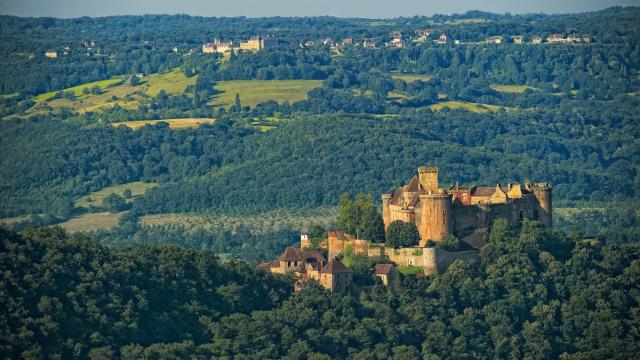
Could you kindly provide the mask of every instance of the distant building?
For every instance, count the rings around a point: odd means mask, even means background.
[[[393,31],[390,35],[392,39],[384,45],[387,47],[396,48],[403,48],[404,44],[401,33],[397,31]]]
[[[323,40],[323,45],[332,47],[336,45],[335,41],[331,38],[328,37]]]
[[[230,42],[224,42],[219,39],[214,39],[214,43],[207,43],[203,44],[202,51],[202,53],[207,54],[216,53],[220,53],[222,54],[230,52],[232,49],[232,43]]]
[[[459,39],[456,39],[453,41],[454,45],[458,45],[462,43],[461,42]]]
[[[581,37],[579,34],[571,33],[573,34],[569,34],[566,40],[567,42],[576,43],[580,43],[581,41]]]
[[[567,41],[561,34],[553,34],[547,37],[547,42],[550,43],[563,43]]]
[[[585,34],[581,36],[581,41],[585,43],[589,43],[591,42],[591,38],[590,35]]]
[[[435,39],[435,43],[438,44],[446,44],[448,39],[447,35],[444,33],[442,33],[436,41]]]
[[[57,58],[58,56],[58,54],[56,50],[48,50],[43,54],[48,58]]]
[[[413,42],[420,43],[425,42],[435,31],[436,30],[430,29],[416,29],[415,32],[416,37]]]
[[[83,46],[86,48],[91,48],[95,46],[95,40],[86,40],[83,42]]]
[[[214,43],[206,43],[202,45],[202,53],[205,54],[209,54],[214,53],[216,52]]]
[[[363,43],[363,47],[366,48],[376,48],[376,40],[372,38],[365,38],[364,42]]]
[[[178,53],[178,48],[174,46],[172,49],[173,54],[174,53]]]
[[[512,36],[513,43],[516,44],[522,44],[524,43],[523,36]]]
[[[71,48],[68,46],[67,46],[63,48],[63,56],[69,55],[71,51]]]
[[[486,38],[485,42],[488,44],[501,44],[502,40],[502,36],[493,36]]]
[[[380,278],[383,284],[383,285],[392,287],[396,284],[399,279],[399,274],[395,265],[393,264],[376,264],[375,267],[374,275]]]
[[[333,258],[327,261],[322,254],[316,251],[305,250],[298,248],[288,247],[276,261],[269,263],[261,263],[256,269],[260,271],[267,271],[279,274],[293,274],[298,280],[295,290],[299,290],[302,284],[312,279],[318,281],[320,285],[332,292],[343,292],[353,284],[353,272],[338,260]]]
[[[347,37],[341,41],[341,46],[349,46],[353,45],[353,39],[351,37]]]
[[[278,46],[279,42],[278,38],[271,36],[255,36],[247,41],[240,43],[240,50],[249,51],[260,51],[265,49],[274,48]]]
[[[535,36],[533,37],[531,42],[534,44],[541,44],[542,42],[542,38],[538,36]]]

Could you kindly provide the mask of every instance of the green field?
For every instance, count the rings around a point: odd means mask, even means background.
[[[82,207],[86,208],[90,206],[100,207],[104,198],[113,193],[122,196],[126,189],[130,189],[132,193],[132,198],[144,194],[149,189],[158,185],[155,183],[138,182],[129,183],[111,186],[102,189],[80,198],[76,200],[75,205],[77,207]],[[131,202],[131,199],[127,200]]]
[[[101,229],[108,230],[116,226],[121,218],[127,211],[115,213],[108,212],[98,213],[89,213],[69,219],[68,221],[58,224],[60,226],[69,232],[90,231],[95,231]]]
[[[444,101],[429,106],[429,108],[435,111],[443,110],[443,108],[456,109],[464,109],[473,112],[480,113],[489,112],[493,112],[497,111],[501,108],[503,108],[507,111],[511,111],[515,108],[505,107],[495,105],[476,103],[469,102],[455,101]]]
[[[111,86],[122,83],[123,79],[120,77],[115,77],[111,79],[97,81],[84,84],[61,90],[64,92],[72,91],[76,97],[84,96],[83,91],[86,88],[90,88],[96,86],[103,90]],[[45,101],[53,97],[59,91],[52,91],[36,96],[33,100],[37,102]]]
[[[318,80],[234,80],[232,81],[221,81],[216,84],[215,89],[221,92],[215,95],[209,103],[210,105],[228,107],[235,104],[235,97],[236,93],[240,95],[241,105],[246,106],[254,107],[258,104],[269,100],[273,100],[279,103],[283,103],[287,101],[291,103],[307,99],[307,93],[311,90],[321,86],[322,81]]]
[[[178,129],[193,128],[197,127],[201,124],[213,124],[215,121],[215,119],[209,118],[181,118],[177,119],[171,119],[149,120],[126,121],[122,122],[112,123],[111,125],[114,127],[125,126],[130,128],[136,130],[146,125],[153,125],[162,122],[167,123],[171,129]]]
[[[416,74],[393,74],[390,76],[394,79],[398,79],[403,81],[409,83],[420,80],[421,81],[428,81],[432,79],[432,77],[428,75]]]
[[[499,92],[508,93],[522,93],[528,89],[536,91],[540,89],[526,85],[518,85],[496,84],[491,84],[490,87],[495,90]]]
[[[152,74],[143,78],[142,81],[145,87],[145,93],[150,96],[155,96],[162,90],[169,94],[180,94],[184,92],[187,86],[195,84],[198,76],[186,77],[180,69],[175,69],[169,72],[157,74]]]

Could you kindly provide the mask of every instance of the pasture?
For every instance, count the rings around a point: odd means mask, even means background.
[[[171,129],[176,129],[195,128],[202,124],[213,124],[215,121],[215,119],[209,118],[180,118],[176,119],[171,119],[149,120],[140,120],[119,122],[110,124],[114,127],[125,126],[130,128],[136,130],[146,125],[154,125],[163,122],[168,124]]]
[[[97,86],[102,90],[103,90],[111,86],[117,85],[123,82],[123,78],[119,77],[114,77],[114,78],[92,82],[76,86],[61,90],[61,91],[65,92],[72,91],[76,97],[80,97],[84,95],[82,91],[86,88],[91,88]],[[39,95],[34,98],[34,101],[39,102],[45,101],[55,96],[58,91],[52,91]]]
[[[86,208],[90,206],[100,207],[104,198],[111,194],[116,194],[122,196],[125,190],[128,189],[131,191],[131,198],[144,194],[149,189],[158,185],[155,183],[148,183],[137,181],[138,182],[133,182],[106,187],[76,200],[75,207],[82,207]],[[131,201],[131,199],[127,199],[127,201]]]
[[[101,229],[108,230],[116,226],[121,218],[127,211],[115,213],[108,212],[96,213],[89,213],[74,217],[65,222],[57,224],[69,232],[76,232],[95,231]]]
[[[432,77],[428,75],[420,74],[391,74],[392,79],[398,79],[403,81],[407,83],[410,83],[416,81],[424,81],[426,82],[432,79]]]
[[[539,89],[526,85],[519,85],[497,84],[492,84],[491,83],[490,88],[499,92],[508,93],[522,93],[528,89],[536,91],[540,90]]]
[[[444,101],[428,106],[431,109],[435,111],[439,111],[445,108],[454,109],[463,109],[472,112],[481,113],[498,111],[500,108],[504,108],[507,111],[511,111],[515,109],[496,105],[485,104],[469,102],[457,101]]]
[[[221,92],[213,96],[208,105],[216,106],[229,107],[235,104],[235,100],[236,92],[240,97],[241,105],[254,108],[257,104],[271,100],[281,103],[288,102],[292,103],[307,99],[307,93],[311,90],[321,86],[322,81],[318,80],[235,80],[231,81],[221,81],[216,84],[214,89]]]
[[[141,80],[145,88],[144,92],[151,97],[156,96],[162,89],[168,94],[180,94],[185,92],[187,86],[195,84],[198,76],[187,77],[179,68],[168,72],[148,75]]]

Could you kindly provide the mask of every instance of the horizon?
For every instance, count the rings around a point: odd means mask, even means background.
[[[178,3],[169,0],[149,1],[114,0],[108,3],[95,0],[60,0],[53,2],[38,0],[9,0],[0,4],[0,15],[24,17],[50,17],[62,19],[69,19],[81,17],[134,16],[151,15],[185,15],[207,17],[243,17],[252,18],[291,17],[295,18],[320,17],[384,19],[404,17],[464,14],[471,11],[478,11],[501,15],[506,14],[518,15],[537,14],[557,15],[562,14],[575,14],[598,11],[613,7],[632,7],[640,5],[637,1],[606,1],[596,0],[584,1],[572,0],[559,3],[551,0],[543,0],[532,3],[517,3],[502,0],[489,3],[475,0],[458,1],[453,4],[444,4],[435,1],[403,0],[396,1],[392,4],[386,1],[379,0],[367,1],[364,5],[359,1],[346,5],[337,0],[328,0],[321,3],[307,1],[277,0],[252,4],[254,1],[240,0],[233,3],[211,4],[205,0],[190,0]]]

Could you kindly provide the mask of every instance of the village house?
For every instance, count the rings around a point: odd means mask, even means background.
[[[502,40],[502,36],[493,36],[486,38],[485,42],[488,44],[501,44]]]
[[[581,36],[581,41],[585,43],[589,43],[591,42],[591,38],[590,35],[585,34]]]
[[[524,43],[523,36],[512,36],[513,43],[516,44],[522,44]]]
[[[448,39],[447,35],[444,33],[442,33],[437,40],[433,41],[437,44],[446,44]]]
[[[416,29],[415,32],[416,37],[413,41],[417,43],[421,43],[426,41],[430,36],[432,34],[436,31],[432,29]]]
[[[533,45],[534,44],[541,44],[542,42],[542,38],[539,36],[534,36],[531,41]]]
[[[392,39],[384,45],[387,47],[394,48],[402,48],[404,47],[404,43],[402,39],[402,35],[399,31],[395,31],[390,34],[390,35]]]
[[[43,54],[48,58],[57,58],[58,56],[58,54],[56,50],[48,50]]]
[[[344,292],[353,284],[353,272],[338,260],[331,258],[328,262],[320,252],[311,250],[305,250],[300,248],[288,247],[276,261],[269,263],[269,262],[260,264],[256,269],[259,271],[267,271],[278,274],[292,274],[298,279],[295,288],[297,292],[308,280],[315,280],[323,287],[332,292]]]
[[[363,47],[369,49],[377,48],[376,47],[376,43],[375,39],[371,38],[365,38],[363,42]]]
[[[335,41],[331,38],[328,37],[323,40],[323,45],[332,47],[336,45]]]
[[[563,43],[567,41],[561,34],[553,34],[547,37],[547,42],[550,43]]]
[[[353,39],[351,37],[347,37],[341,41],[341,46],[349,46],[353,45]]]
[[[202,45],[202,53],[205,54],[211,54],[216,52],[214,43],[206,43]]]
[[[383,285],[392,287],[396,285],[396,284],[399,279],[399,272],[394,264],[376,264],[375,266],[374,275],[381,279]]]

